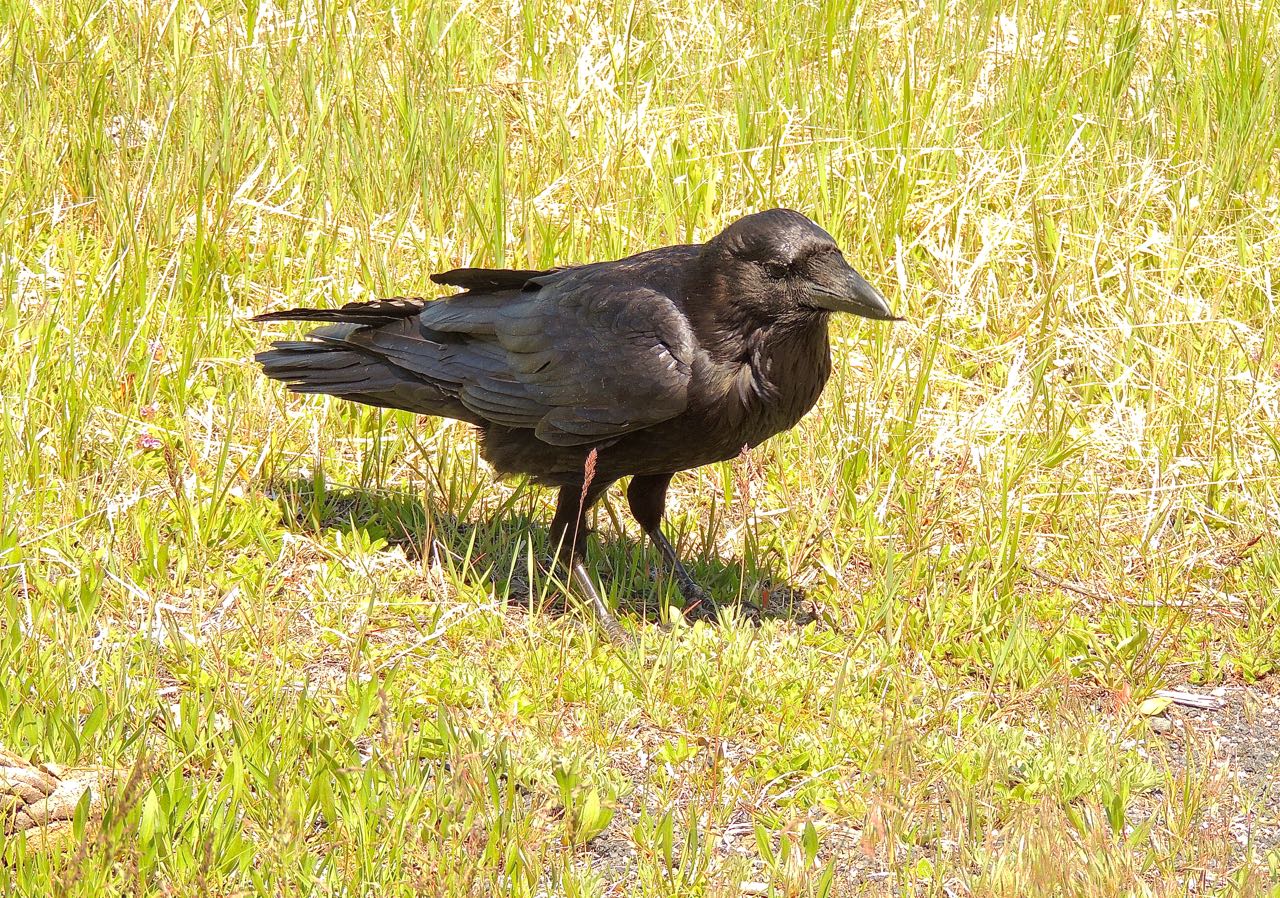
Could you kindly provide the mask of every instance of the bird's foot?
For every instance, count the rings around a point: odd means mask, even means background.
[[[688,620],[695,621],[700,620],[712,623],[717,621],[719,608],[708,592],[691,580],[679,583],[684,602],[683,613]]]
[[[737,607],[743,619],[757,627],[762,624],[764,617],[761,607],[744,599]]]
[[[683,614],[687,620],[701,620],[713,623],[717,620],[718,606],[709,593],[698,584],[672,551],[668,559],[668,571],[675,580],[683,598]]]
[[[695,584],[681,588],[685,603],[683,610],[684,617],[691,622],[700,620],[709,623],[718,623],[722,606],[715,602],[705,590]],[[739,604],[723,606],[725,610],[758,627],[763,619],[761,608],[744,601]]]

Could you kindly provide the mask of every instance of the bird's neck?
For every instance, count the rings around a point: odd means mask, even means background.
[[[781,355],[795,358],[797,362],[814,361],[818,355],[826,356],[829,312],[802,311],[788,317],[754,316],[747,310],[733,309],[734,314],[727,320],[722,316],[709,328],[703,328],[703,342],[719,358],[736,360],[755,365],[767,364],[774,356]]]
[[[751,422],[749,444],[753,445],[794,425],[816,402],[829,376],[831,368],[826,314],[816,314],[779,323],[737,333],[737,340],[726,339],[720,348],[725,354],[719,358],[730,359],[722,370],[726,385],[725,408],[731,422]]]
[[[743,361],[750,365],[761,382],[776,390],[786,392],[792,385],[802,393],[812,392],[810,404],[815,401],[830,372],[830,359],[828,335],[829,314],[825,313],[806,313],[795,318],[774,322],[751,333],[748,338]]]

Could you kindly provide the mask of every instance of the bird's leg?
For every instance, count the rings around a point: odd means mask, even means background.
[[[681,562],[675,549],[659,527],[648,531],[648,535],[659,548],[664,560],[664,566],[675,579],[685,601],[684,613],[691,618],[715,621],[718,607],[708,592],[697,583]]]
[[[568,570],[572,584],[591,607],[609,639],[620,646],[631,643],[631,637],[622,629],[598,590],[584,564],[587,536],[586,513],[609,486],[610,482],[589,484],[585,489],[580,485],[563,486],[558,493],[556,511],[550,526],[550,535],[558,557]]]
[[[623,630],[596,587],[580,556],[576,556],[568,563],[572,584],[587,600],[610,641],[621,647],[632,643],[632,638]]]
[[[681,562],[675,549],[660,529],[665,506],[666,491],[673,474],[633,475],[628,488],[628,502],[633,515],[649,537],[658,547],[663,558],[663,566],[675,579],[685,602],[684,613],[693,619],[716,620],[717,605],[706,590],[699,586]]]

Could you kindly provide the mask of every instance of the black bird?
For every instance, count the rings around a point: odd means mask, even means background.
[[[550,533],[572,575],[612,638],[623,636],[583,566],[587,512],[616,480],[631,475],[627,496],[632,514],[660,550],[684,597],[688,614],[712,616],[716,605],[687,572],[660,528],[669,483],[675,472],[725,460],[795,425],[816,402],[831,370],[827,322],[834,311],[875,319],[896,321],[883,297],[848,264],[828,232],[797,211],[773,209],[739,219],[706,244],[667,246],[615,261],[543,270],[457,269],[431,278],[464,291],[440,300],[397,298],[349,304],[339,309],[295,309],[256,316],[258,321],[300,320],[330,322],[301,341],[282,341],[255,357],[267,374],[300,393],[324,393],[367,404],[466,421],[478,427],[483,457],[502,475],[520,474],[560,490]]]

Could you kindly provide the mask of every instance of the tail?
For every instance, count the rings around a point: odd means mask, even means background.
[[[332,334],[327,327],[312,333],[320,339],[273,342],[273,349],[257,353],[254,358],[262,367],[267,377],[286,383],[292,391],[302,393],[321,393],[341,396],[352,393],[376,392],[391,389],[408,377],[407,373],[368,353],[342,344],[340,335]]]
[[[323,321],[336,322],[309,332],[305,340],[275,341],[272,349],[254,355],[267,377],[285,383],[292,392],[304,394],[326,394],[365,404],[480,423],[472,413],[452,394],[356,343],[346,342],[351,334],[370,325],[385,325],[411,317],[421,310],[422,300],[393,299],[349,305],[341,309],[296,309],[255,316],[254,321]]]

